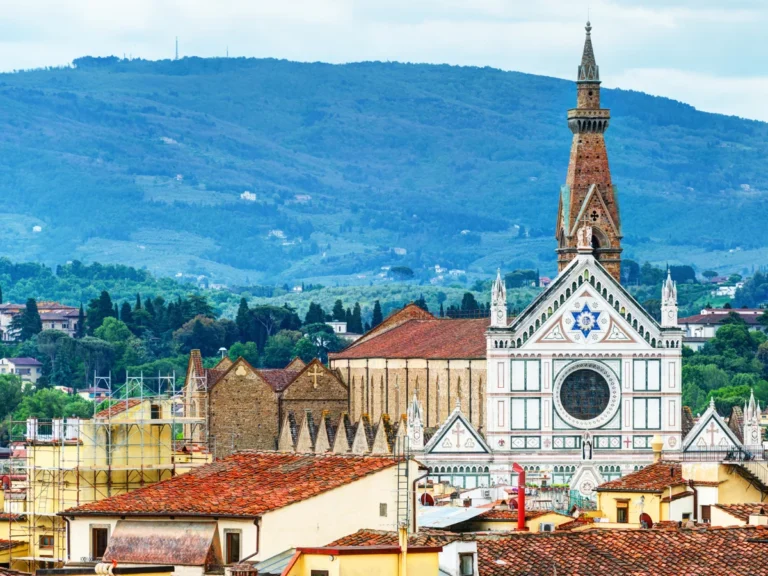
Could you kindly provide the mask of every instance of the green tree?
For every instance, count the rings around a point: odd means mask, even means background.
[[[93,415],[93,403],[76,395],[69,395],[55,389],[43,389],[23,398],[14,412],[14,420],[25,420],[31,417],[45,419],[70,417],[83,418],[88,418]]]
[[[125,301],[122,305],[120,309],[120,320],[130,327],[134,326],[133,325],[133,315],[131,306],[129,302]]]
[[[22,400],[23,396],[23,384],[21,378],[15,375],[7,374],[0,374],[0,420],[4,419],[15,410]]]
[[[414,304],[426,312],[429,312],[428,306],[423,294],[420,294],[419,298],[415,301],[414,300]]]
[[[264,352],[264,366],[267,368],[283,368],[293,359],[293,350],[296,344],[302,337],[301,332],[295,331],[282,330],[269,338],[266,344]]]
[[[221,347],[225,345],[225,328],[218,322],[208,317],[200,315],[195,317],[187,322],[180,328],[175,331],[173,335],[174,340],[179,344],[181,351],[187,353],[193,349],[200,349],[203,356],[212,356],[216,355]]]
[[[471,292],[465,292],[463,296],[460,308],[462,311],[467,312],[477,311],[479,308],[478,304],[474,296]]]
[[[134,307],[134,311],[137,311],[142,309],[142,303],[140,293],[137,293]]]
[[[247,341],[251,334],[251,324],[252,320],[246,297],[242,297],[240,301],[235,321],[239,332],[241,342]]]
[[[229,348],[228,353],[229,358],[234,361],[241,357],[243,358],[254,367],[258,367],[259,355],[258,346],[253,342],[244,342],[246,343],[236,342]]]
[[[114,308],[112,300],[108,292],[104,290],[97,299],[91,300],[88,305],[87,315],[88,331],[91,335],[101,325],[105,318],[115,316]]]
[[[344,322],[346,317],[345,316],[345,310],[341,299],[337,299],[334,303],[332,311],[332,317],[334,321],[340,322]]]
[[[42,330],[42,322],[40,317],[35,299],[29,298],[26,303],[24,311],[16,315],[12,320],[10,324],[10,330],[15,336],[19,340],[25,341],[30,339]]]
[[[360,303],[356,302],[353,309],[352,314],[352,322],[351,326],[348,326],[348,331],[357,334],[362,334],[364,331],[362,319],[362,315]]]
[[[81,338],[85,336],[86,332],[86,319],[85,314],[82,303],[81,303],[79,307],[78,319],[76,328],[75,333],[75,338]]]
[[[374,328],[380,324],[381,324],[383,320],[383,316],[381,306],[379,300],[375,300],[372,314],[371,327]],[[442,303],[441,306],[442,309]]]
[[[718,275],[717,271],[711,270],[704,270],[706,271],[702,272],[702,276],[711,282],[713,278],[717,277]]]
[[[304,324],[308,324],[319,323],[325,322],[326,317],[325,313],[320,305],[314,302],[310,302],[309,308],[305,317]]]

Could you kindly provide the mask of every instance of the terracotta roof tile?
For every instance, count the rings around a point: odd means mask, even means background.
[[[768,514],[768,504],[754,503],[745,503],[741,504],[715,504],[716,507],[726,512],[736,518],[745,522],[749,522],[749,516],[753,514],[759,514],[764,515]]]
[[[112,417],[131,409],[141,404],[144,400],[137,398],[128,398],[130,399],[120,400],[108,408],[100,411],[94,415],[94,418],[100,419]]]
[[[678,462],[659,461],[644,468],[615,480],[604,483],[597,487],[596,491],[627,491],[650,492],[661,492],[669,487],[686,483],[682,475],[682,465]]]
[[[713,309],[704,314],[700,314],[678,319],[678,325],[692,324],[715,325],[721,324],[730,318],[730,313],[735,313],[748,325],[760,325],[758,320],[765,311],[762,309]]]
[[[479,571],[482,576],[550,576],[556,572],[558,576],[711,576],[730,576],[737,575],[768,576],[768,544],[749,540],[768,537],[768,529],[752,526],[731,528],[658,529],[563,531],[548,533],[510,533],[499,536],[477,536]]]
[[[217,462],[196,468],[184,474],[144,488],[67,510],[66,514],[139,516],[147,515],[254,517],[345,485],[368,475],[396,465],[397,459],[389,457],[330,455],[316,455],[274,452],[242,451]]]
[[[397,532],[368,529],[364,529],[341,538],[327,545],[330,546],[365,546],[398,545],[398,537]],[[416,534],[409,534],[409,546],[442,546],[463,538],[462,534],[442,530],[421,528]]]
[[[280,392],[286,389],[295,379],[299,372],[294,370],[276,369],[261,369],[256,372],[272,387],[275,392]]]
[[[489,324],[489,318],[479,319],[443,319],[409,320],[398,326],[373,337],[362,343],[358,343],[338,353],[331,355],[331,359],[383,358],[425,358],[440,359],[463,358],[485,358],[486,350],[485,332]]]
[[[0,551],[10,550],[11,549],[22,545],[26,545],[28,543],[20,541],[15,540],[0,539]]]
[[[485,511],[478,516],[473,517],[470,521],[512,521],[516,522],[518,519],[518,515],[517,510],[507,509],[500,509],[496,508]],[[554,512],[543,510],[530,510],[526,512],[526,520],[532,520]]]

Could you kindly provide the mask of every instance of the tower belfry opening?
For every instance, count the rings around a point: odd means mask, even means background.
[[[620,282],[622,234],[616,187],[612,183],[604,137],[610,121],[610,110],[601,107],[599,67],[596,62],[591,37],[591,24],[587,22],[585,43],[581,61],[577,71],[577,107],[568,111],[568,124],[573,134],[572,144],[566,181],[561,189],[559,210],[555,236],[558,242],[558,268],[561,272],[577,254],[577,230],[586,222],[592,229],[592,247],[594,255],[616,280]]]

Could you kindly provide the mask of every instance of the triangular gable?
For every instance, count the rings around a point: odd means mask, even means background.
[[[351,444],[351,454],[367,454],[370,450],[364,422],[363,418],[361,418],[356,427],[353,440]]]
[[[285,370],[290,370],[301,371],[307,364],[299,357],[295,357],[289,364],[285,366]]]
[[[448,418],[432,437],[424,449],[424,453],[445,454],[466,454],[491,453],[491,449],[476,430],[461,412],[457,406]]]
[[[322,390],[323,399],[329,399],[329,392],[335,392],[339,400],[346,400],[348,395],[348,388],[336,371],[328,368],[319,359],[313,359],[300,370],[285,389],[283,398],[287,400],[296,399],[305,399],[317,391]]]
[[[599,190],[595,184],[592,184],[581,206],[581,208],[576,218],[573,223],[569,236],[573,236],[576,232],[579,225],[583,220],[584,215],[588,209],[593,197],[596,197],[598,203],[602,209],[604,214],[612,228],[615,235],[620,237],[621,235],[620,231],[617,225],[613,220],[606,204]]]
[[[391,447],[389,442],[390,434],[389,416],[385,414],[381,416],[378,424],[377,424],[371,449],[371,454],[389,454],[391,451]]]
[[[683,441],[683,452],[689,452],[696,451],[727,450],[735,448],[742,448],[742,444],[730,429],[723,419],[717,412],[712,399],[708,408]]]
[[[574,339],[577,320],[574,313],[584,312],[584,304],[590,309],[585,312],[606,312],[599,319],[596,332],[600,337],[599,341],[614,344],[641,344],[641,348],[651,348],[654,341],[660,346],[662,339],[662,327],[605,269],[591,254],[580,254],[512,323],[508,329],[512,331],[516,347],[524,347],[527,343],[536,342],[548,344],[568,344],[575,340],[583,342],[584,338]],[[578,299],[582,299],[578,311],[573,307]]]
[[[284,418],[281,427],[280,433],[278,439],[278,451],[287,452],[295,452],[296,440],[295,420],[292,412],[289,412]]]
[[[296,443],[296,452],[301,453],[313,453],[313,445],[310,427],[310,413],[306,413],[300,425]]]
[[[332,450],[333,454],[347,454],[350,450],[350,445],[348,439],[347,430],[350,425],[349,416],[345,413],[340,416],[339,423],[337,428]]]
[[[228,369],[234,362],[227,356],[223,356],[219,361],[214,367],[213,369],[218,370],[224,371]]]
[[[260,376],[261,380],[265,380],[259,373],[248,361],[241,357],[231,364],[216,381],[211,384],[210,389],[214,387],[232,373],[238,376],[246,376],[249,374],[256,374]]]
[[[324,411],[321,417],[315,442],[314,452],[318,454],[328,452],[331,448],[330,440],[328,432],[329,418],[327,411]]]

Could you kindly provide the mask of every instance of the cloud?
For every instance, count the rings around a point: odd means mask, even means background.
[[[629,69],[618,75],[611,75],[604,83],[607,87],[616,87],[641,91],[671,98],[688,103],[699,109],[719,113],[761,120],[768,122],[768,108],[764,105],[768,98],[768,76],[756,77],[720,77],[672,69]]]
[[[589,4],[594,27],[593,38],[602,75],[614,85],[682,99],[704,109],[763,119],[766,115],[755,103],[763,94],[764,78],[768,76],[768,43],[755,41],[763,36],[768,20],[768,2],[761,0],[587,0],[96,0],[29,0],[7,3],[0,15],[0,71],[65,64],[82,55],[124,55],[153,59],[173,57],[175,36],[179,36],[182,55],[223,56],[228,47],[230,55],[341,63],[364,60],[385,60],[489,66],[572,79],[583,45],[583,25]]]

